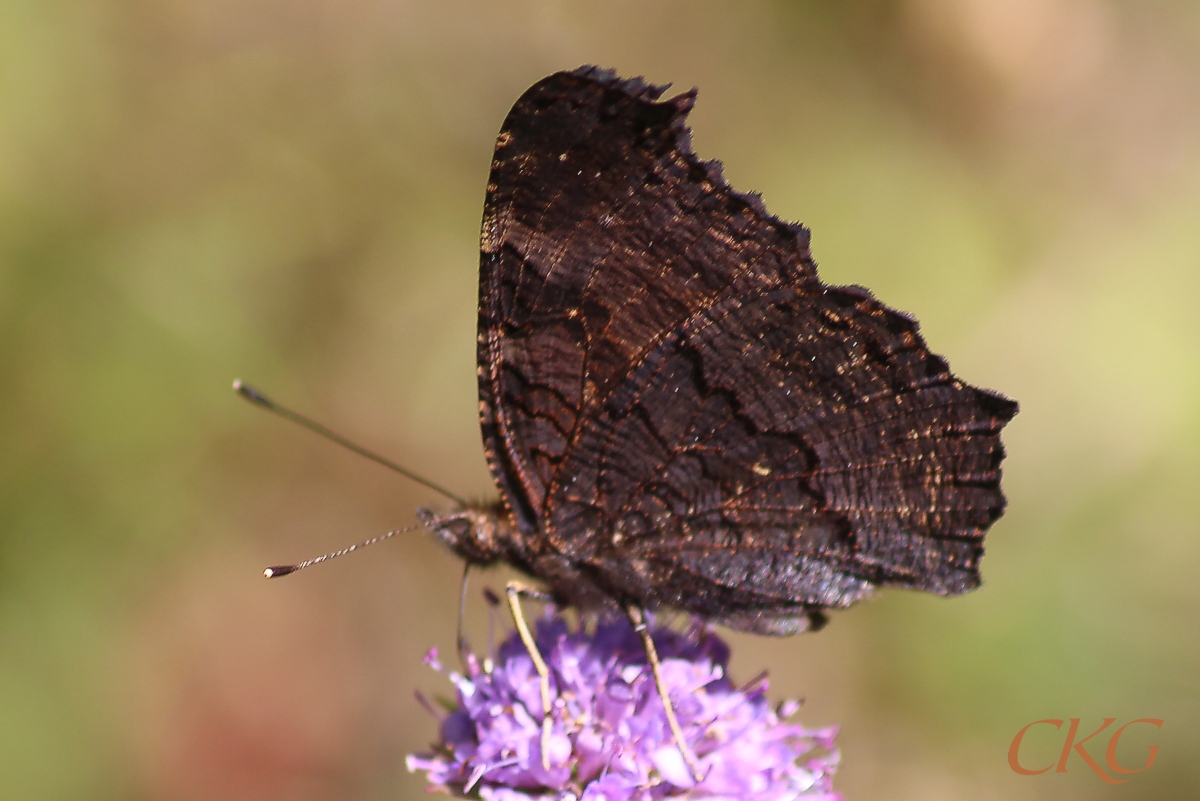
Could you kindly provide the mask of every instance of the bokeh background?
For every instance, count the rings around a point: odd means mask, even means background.
[[[438,496],[239,402],[228,386],[238,376],[465,495],[492,497],[475,418],[474,334],[479,216],[495,134],[512,100],[542,75],[591,62],[702,92],[691,120],[698,154],[722,159],[734,187],[761,191],[774,213],[809,224],[825,281],[869,285],[884,302],[917,314],[929,341],[965,379],[1019,398],[1023,410],[1006,431],[1009,511],[990,534],[984,589],[953,602],[894,591],[840,614],[822,634],[779,640],[734,635],[736,676],[771,670],[775,697],[806,696],[803,723],[843,725],[840,787],[849,799],[1191,799],[1200,783],[1200,355],[1200,5],[1190,0],[886,0],[768,3],[335,0],[3,0],[0,4],[0,797],[25,800],[420,799],[424,783],[403,771],[403,754],[426,746],[436,727],[412,694],[446,692],[444,680],[420,664],[429,645],[452,648],[460,564],[421,531],[279,583],[260,579],[263,565],[302,559],[413,522],[413,508]],[[1105,784],[1075,755],[1066,774],[1017,777],[1006,764],[1011,737],[1031,720],[1074,717],[1090,732],[1104,717],[1165,719],[1163,730],[1129,729],[1120,757],[1133,767],[1158,743],[1157,764],[1120,785]],[[1022,751],[1028,765],[1054,762],[1063,741],[1045,728]],[[481,637],[484,603],[472,593],[471,632]],[[1100,759],[1107,733],[1089,743]]]

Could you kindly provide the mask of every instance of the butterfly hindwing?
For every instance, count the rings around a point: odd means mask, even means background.
[[[657,603],[708,615],[732,611],[749,614],[796,607],[834,607],[852,604],[877,584],[908,586],[947,595],[977,587],[984,532],[1005,508],[999,486],[1000,430],[1015,411],[1015,403],[961,383],[923,344],[914,322],[856,289],[788,287],[731,299],[702,311],[654,350],[583,426],[560,468],[572,481],[557,486],[548,503],[547,537],[576,558],[596,564],[609,583],[626,591],[641,587]],[[594,531],[591,537],[557,537],[561,531]]]

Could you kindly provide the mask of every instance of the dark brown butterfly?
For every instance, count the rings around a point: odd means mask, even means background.
[[[783,635],[816,626],[825,609],[847,607],[879,586],[901,586],[952,596],[979,586],[984,534],[1006,506],[1000,488],[1001,430],[1017,411],[1016,402],[963,383],[926,347],[914,318],[879,303],[865,288],[827,286],[819,280],[805,227],[770,216],[757,195],[738,193],[723,181],[719,163],[701,161],[691,152],[685,119],[697,95],[694,90],[659,103],[663,89],[590,66],[541,79],[516,101],[498,136],[483,217],[477,356],[482,435],[501,503],[449,514],[421,511],[422,521],[469,564],[509,563],[541,581],[554,601],[587,609],[675,608],[742,630]]]

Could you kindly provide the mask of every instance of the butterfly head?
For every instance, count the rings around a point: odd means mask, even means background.
[[[417,515],[422,524],[455,553],[469,563],[484,566],[500,561],[511,559],[511,528],[500,509],[491,507],[470,507],[443,515],[427,509],[417,509]]]

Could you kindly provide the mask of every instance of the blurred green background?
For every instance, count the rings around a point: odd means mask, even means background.
[[[1200,783],[1200,501],[1200,5],[1191,0],[891,0],[753,3],[331,0],[3,0],[0,4],[0,797],[7,799],[420,799],[423,781],[403,772],[403,754],[426,746],[436,727],[411,694],[446,687],[420,660],[430,644],[452,649],[459,563],[421,532],[279,583],[258,578],[264,565],[302,559],[412,522],[415,505],[440,503],[432,493],[240,403],[228,386],[238,376],[463,494],[493,497],[479,442],[473,369],[478,226],[495,133],[514,98],[542,75],[591,62],[702,92],[691,120],[698,154],[721,159],[735,188],[761,191],[772,212],[809,225],[825,281],[868,285],[886,303],[917,314],[929,341],[965,379],[1018,398],[1023,410],[1006,431],[1008,513],[990,533],[984,589],[953,602],[894,591],[837,616],[822,634],[779,640],[735,635],[736,676],[771,670],[775,697],[806,696],[803,723],[841,723],[844,764],[836,783],[849,799],[1191,799]],[[1158,743],[1154,768],[1109,786],[1073,756],[1067,774],[1018,777],[1006,763],[1012,735],[1034,719],[1077,717],[1088,734],[1104,717],[1165,719],[1163,730],[1130,728],[1120,758],[1133,767]],[[1026,764],[1053,763],[1062,744],[1047,731],[1026,741]],[[482,601],[472,595],[472,632],[482,632]],[[1101,759],[1106,733],[1088,744]]]

